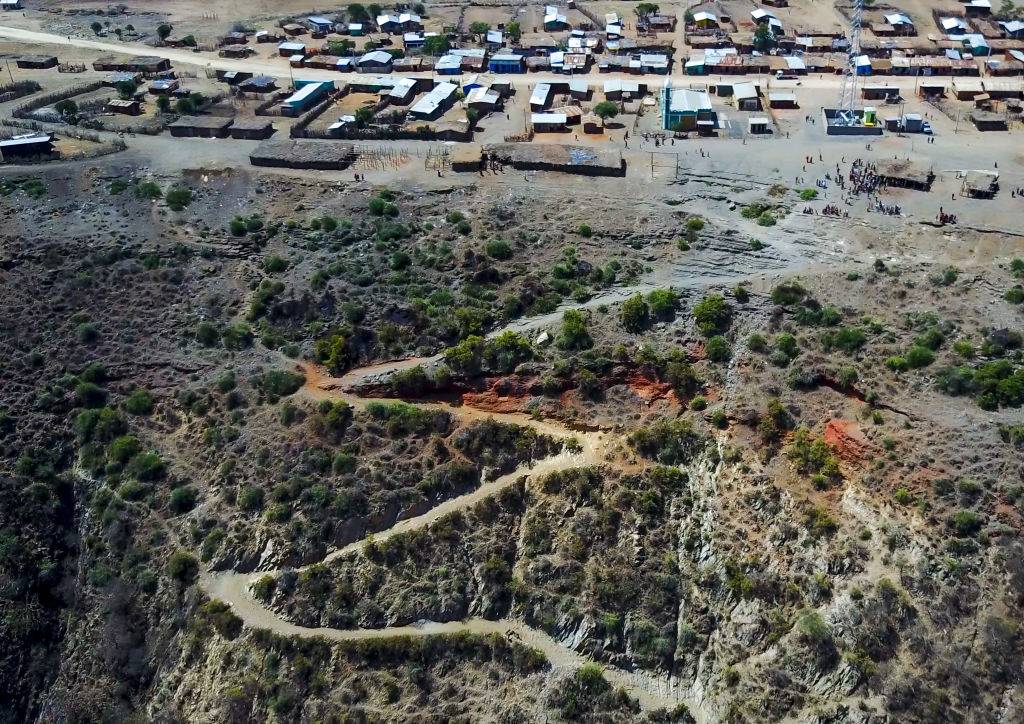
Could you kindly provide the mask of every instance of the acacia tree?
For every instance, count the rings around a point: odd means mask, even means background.
[[[617,116],[619,111],[618,107],[614,102],[606,100],[596,104],[593,110],[594,114],[601,118],[603,126],[607,119],[613,118]]]
[[[658,14],[659,8],[657,4],[646,2],[638,4],[634,9],[635,14],[640,18],[644,18],[650,15]]]

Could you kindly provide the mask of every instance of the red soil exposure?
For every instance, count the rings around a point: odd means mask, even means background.
[[[827,445],[832,448],[836,455],[844,461],[854,463],[860,462],[864,457],[870,445],[856,422],[848,420],[832,419],[827,423],[824,435],[824,439]]]
[[[495,378],[486,390],[479,392],[465,392],[461,398],[463,404],[486,412],[496,412],[505,413],[520,412],[524,410],[525,402],[530,396],[531,380],[525,380],[521,378]]]
[[[627,386],[639,397],[645,401],[649,402],[659,399],[674,399],[675,395],[670,384],[653,380],[639,373],[633,372],[627,377],[626,382]]]

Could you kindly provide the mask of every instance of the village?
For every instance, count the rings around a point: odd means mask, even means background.
[[[706,165],[739,173],[766,160],[780,182],[817,189],[803,212],[837,214],[836,201],[852,208],[855,199],[828,185],[850,179],[854,157],[883,162],[881,183],[866,196],[866,210],[916,208],[944,223],[958,219],[933,199],[888,206],[876,197],[879,189],[935,190],[948,198],[994,198],[1002,187],[1024,186],[1019,169],[998,165],[1000,147],[1019,131],[1024,100],[1024,21],[996,19],[987,0],[925,6],[916,0],[899,11],[775,1],[762,7],[725,1],[680,7],[643,3],[602,3],[452,8],[352,6],[328,12],[232,20],[210,17],[199,25],[163,23],[124,8],[68,15],[7,0],[0,22],[11,86],[0,89],[0,113],[7,116],[0,150],[6,163],[116,152],[149,136],[242,145],[236,153],[255,166],[340,172],[357,170],[360,155],[386,156],[405,166],[412,148],[419,176],[517,171],[677,180],[687,167]],[[8,18],[26,28],[3,25]]]

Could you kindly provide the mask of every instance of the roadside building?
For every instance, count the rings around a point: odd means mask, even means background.
[[[241,81],[237,84],[241,90],[245,92],[258,93],[268,93],[277,90],[276,81],[273,77],[264,75],[259,75]]]
[[[263,140],[272,136],[275,130],[270,120],[262,118],[252,117],[250,118],[236,118],[229,129],[230,136],[235,139],[252,140]]]
[[[156,56],[134,56],[126,58],[122,56],[105,56],[95,60],[92,67],[97,71],[112,71],[135,72],[149,75],[170,70],[171,64],[168,59]]]
[[[393,62],[393,58],[390,53],[380,50],[375,50],[358,57],[357,65],[360,72],[386,73],[391,71]]]
[[[583,132],[587,134],[603,134],[605,130],[603,122],[601,118],[591,113],[591,114],[584,114],[581,120]]]
[[[569,81],[569,92],[571,97],[577,100],[589,100],[592,92],[591,88],[585,79],[574,79]]]
[[[488,62],[488,69],[490,72],[503,74],[516,74],[524,72],[524,56],[513,53],[500,53],[492,56]]]
[[[734,105],[738,110],[747,111],[754,111],[761,110],[761,104],[759,91],[759,87],[753,82],[734,83],[732,96]]]
[[[386,92],[386,98],[389,104],[394,105],[406,105],[411,102],[415,95],[415,90],[417,83],[415,79],[409,78],[395,78],[392,87]]]
[[[0,159],[4,162],[25,158],[50,155],[54,152],[53,143],[54,138],[51,134],[39,132],[31,132],[12,136],[8,138],[0,139]]]
[[[325,35],[333,31],[335,25],[333,21],[323,16],[310,16],[306,18],[305,23],[310,30],[316,33]]]
[[[566,132],[568,129],[567,121],[568,123],[567,115],[563,113],[531,113],[531,128],[536,132],[542,133],[549,132]]]
[[[363,23],[348,23],[346,27],[346,34],[353,37],[360,37],[365,35],[365,27]]]
[[[467,93],[464,100],[466,107],[475,109],[482,114],[488,113],[496,109],[500,103],[501,99],[498,93],[487,88],[481,87],[475,87]]]
[[[289,36],[293,36],[302,35],[307,33],[307,28],[301,24],[293,23],[282,25],[282,29],[285,34]]]
[[[501,30],[491,29],[486,32],[485,39],[485,43],[490,50],[497,50],[503,47],[504,43],[504,35]]]
[[[646,86],[642,86],[639,82],[630,80],[618,79],[611,79],[604,82],[603,87],[603,92],[605,99],[613,101],[620,101],[631,100],[639,97],[646,92]]]
[[[153,80],[148,87],[148,92],[153,95],[169,95],[175,92],[180,86],[180,82],[176,79],[168,78]]]
[[[974,198],[990,199],[994,197],[999,189],[999,177],[998,173],[990,171],[972,170],[967,172],[964,176],[962,187],[962,193],[967,196]]]
[[[295,55],[305,55],[306,50],[306,46],[302,43],[290,41],[279,43],[278,48],[278,56],[290,58]]]
[[[1008,130],[1007,118],[1005,114],[981,110],[975,110],[970,113],[970,119],[975,126],[980,131],[1004,131]]]
[[[455,84],[448,82],[442,82],[437,85],[429,92],[415,103],[409,110],[409,115],[419,120],[435,120],[446,112],[454,104],[458,88]]]
[[[751,117],[748,121],[748,132],[753,135],[763,135],[771,133],[771,125],[769,119],[766,117]]]
[[[245,58],[256,52],[247,45],[241,44],[229,45],[221,47],[218,51],[218,55],[221,57],[232,58]]]
[[[769,103],[769,107],[773,109],[795,109],[799,108],[795,92],[790,91],[772,91],[768,93]]]
[[[280,33],[273,31],[264,29],[256,32],[253,37],[256,43],[280,43],[285,37]]]
[[[550,84],[546,83],[538,83],[532,92],[529,103],[531,110],[538,111],[547,108],[551,101],[552,90]]]
[[[666,83],[661,94],[661,103],[663,118],[663,127],[667,130],[699,130],[703,127],[712,130],[717,126],[717,115],[713,109],[709,93],[683,88],[674,88],[670,83]]]
[[[449,76],[462,74],[462,58],[458,56],[450,54],[446,54],[437,60],[434,67],[434,71],[439,75]]]
[[[232,118],[228,117],[204,116],[182,116],[168,126],[171,136],[178,137],[225,138],[229,136],[229,128],[232,123]]]
[[[282,114],[288,116],[296,116],[300,115],[327,97],[335,88],[334,83],[329,81],[319,81],[295,80],[295,92],[281,103],[280,109]]]
[[[8,11],[13,10],[19,10],[23,8],[22,0],[0,0],[0,10]]]

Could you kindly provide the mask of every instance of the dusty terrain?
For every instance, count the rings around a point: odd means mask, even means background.
[[[1018,722],[1024,715],[1024,545],[1024,246],[1017,225],[1024,171],[1012,146],[937,115],[935,144],[892,135],[873,142],[825,140],[800,110],[775,118],[784,139],[722,138],[665,145],[619,130],[581,143],[623,144],[626,178],[590,178],[538,172],[437,173],[427,162],[444,144],[380,142],[396,160],[376,164],[368,151],[349,172],[262,171],[247,165],[253,142],[132,136],[124,150],[103,157],[0,167],[0,346],[7,361],[0,407],[0,682],[10,721],[383,721]],[[886,189],[877,197],[902,209],[890,216],[836,186],[857,158],[877,162],[911,155],[937,172],[933,192]],[[97,55],[79,4],[11,19],[5,27],[66,23],[82,61]],[[144,20],[224,26],[237,10],[171,2]],[[959,172],[998,164],[1004,189],[992,201],[963,198]],[[808,78],[799,93],[808,107],[834,95],[834,78]],[[52,90],[82,80],[52,71],[13,71]],[[835,11],[803,2],[784,12],[826,24]],[[255,23],[314,8],[254,4]],[[459,6],[430,6],[431,21],[458,19]],[[488,20],[516,9],[495,4],[466,12]],[[940,206],[960,223],[937,225]],[[214,85],[196,66],[196,88]],[[617,1],[593,8],[632,12]]]

